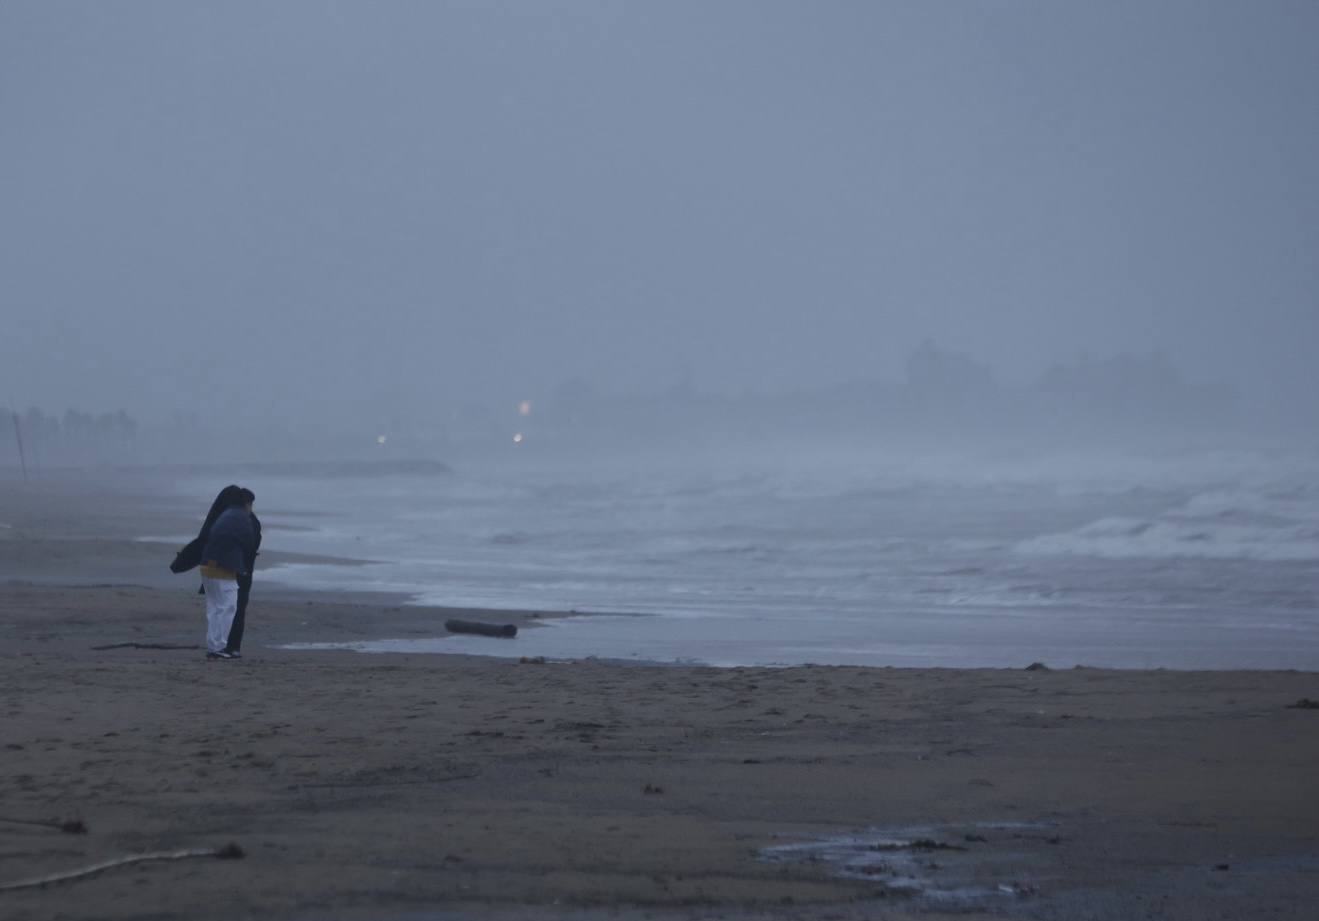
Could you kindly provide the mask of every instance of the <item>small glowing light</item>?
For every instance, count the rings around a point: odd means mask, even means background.
[[[529,416],[532,411],[532,405],[531,401],[525,401],[520,402],[518,408],[519,413],[524,416]]]
[[[518,444],[523,443],[524,437],[522,433],[517,433],[513,435],[513,443]]]
[[[377,436],[376,441],[377,445],[384,445],[387,439],[385,435],[383,434]]]

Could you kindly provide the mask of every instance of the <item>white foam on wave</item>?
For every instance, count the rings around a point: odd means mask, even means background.
[[[1069,532],[1041,535],[1018,542],[1016,551],[1030,555],[1081,555],[1112,559],[1153,559],[1190,558],[1279,562],[1319,561],[1319,493],[1309,489],[1258,491],[1236,489],[1208,491],[1192,496],[1184,505],[1150,518],[1105,517]]]
[[[1187,502],[1182,513],[1188,516],[1226,520],[1256,520],[1267,519],[1286,522],[1319,521],[1319,490],[1305,487],[1293,487],[1267,490],[1221,489],[1198,493]]]

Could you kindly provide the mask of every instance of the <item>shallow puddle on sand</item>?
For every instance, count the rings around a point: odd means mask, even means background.
[[[974,903],[1020,897],[1037,891],[1029,879],[1040,860],[1022,849],[1021,831],[1053,828],[1043,823],[987,822],[965,824],[876,829],[850,834],[773,845],[762,849],[759,856],[766,861],[780,863],[825,863],[840,877],[870,881],[893,893],[944,903]]]

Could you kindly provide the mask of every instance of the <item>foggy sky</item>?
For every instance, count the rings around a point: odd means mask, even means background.
[[[1163,349],[1193,378],[1231,380],[1253,394],[1314,407],[1319,383],[1319,5],[1312,2],[708,2],[72,3],[2,0],[0,33],[0,401],[163,415],[182,408],[246,417],[357,418],[387,404],[414,408],[534,397],[572,376],[620,391],[663,388],[687,376],[697,388],[723,392],[816,386],[901,372],[901,358],[926,336],[994,363],[1004,378],[1029,377],[1058,357]]]

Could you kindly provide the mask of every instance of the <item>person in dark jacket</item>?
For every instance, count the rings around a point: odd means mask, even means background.
[[[228,650],[229,636],[237,612],[240,574],[246,573],[256,554],[255,529],[252,522],[251,503],[240,489],[228,497],[228,507],[217,516],[209,529],[201,554],[200,566],[206,600],[207,632],[207,657],[211,659],[234,658]]]
[[[254,539],[251,554],[245,561],[245,568],[238,578],[238,591],[236,612],[225,649],[233,658],[241,657],[241,647],[245,623],[245,616],[252,585],[252,580],[255,564],[255,559],[259,551],[262,537],[261,524],[258,517],[251,511],[256,495],[250,490],[242,487],[241,492],[249,512],[254,533]]]
[[[199,566],[202,561],[201,556],[212,526],[218,517],[248,491],[234,484],[230,484],[222,489],[216,497],[199,531],[198,536],[178,551],[174,560],[170,565],[170,570],[176,574],[186,572]]]

